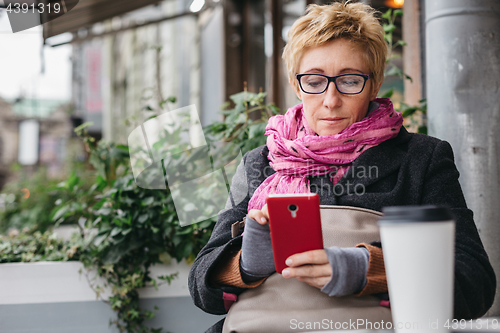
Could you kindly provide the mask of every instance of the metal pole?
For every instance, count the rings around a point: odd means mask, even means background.
[[[482,240],[497,276],[497,297],[487,316],[500,316],[500,243],[498,239],[500,231],[500,137],[498,133],[500,126],[500,0],[425,0],[426,28],[426,64],[429,134],[450,142],[454,149],[456,163],[461,174],[460,180],[468,205],[474,212],[474,217]]]

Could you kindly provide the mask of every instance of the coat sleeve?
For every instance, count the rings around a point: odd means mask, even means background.
[[[467,207],[461,187],[458,180],[459,174],[454,162],[454,158],[451,146],[445,141],[440,141],[435,148],[425,178],[421,203],[423,204],[442,205],[450,208],[456,220],[455,273],[454,290],[454,318],[461,319],[477,318],[485,314],[492,304],[494,299],[496,287],[496,277],[483,246],[473,219],[473,213]]]
[[[209,313],[216,314],[223,314],[227,312],[224,307],[223,292],[237,294],[241,293],[244,289],[231,286],[221,286],[214,283],[214,277],[218,264],[228,258],[237,254],[241,248],[242,241],[241,236],[232,238],[231,231],[231,226],[234,222],[241,221],[246,216],[249,199],[248,188],[249,188],[244,165],[247,158],[247,153],[243,158],[232,180],[230,192],[230,197],[227,202],[225,209],[218,213],[218,219],[211,236],[207,244],[199,253],[192,266],[188,279],[189,290],[192,298],[196,306]]]

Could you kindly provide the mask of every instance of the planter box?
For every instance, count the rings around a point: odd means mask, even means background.
[[[93,278],[94,274],[86,272],[81,262],[40,262],[38,263],[16,263],[0,265],[0,333],[34,332],[59,333],[99,333],[118,332],[114,326],[109,327],[109,320],[117,317],[106,302],[96,299],[96,295],[90,284],[98,284],[103,286],[103,280]],[[147,324],[156,328],[163,327],[165,332],[183,333],[202,332],[223,317],[206,314],[194,306],[188,292],[187,281],[190,266],[183,262],[177,264],[174,259],[172,265],[155,265],[151,270],[152,276],[166,275],[178,272],[178,277],[173,280],[171,285],[165,284],[159,286],[157,291],[153,287],[140,289],[141,305],[151,310],[156,304],[160,309],[156,313],[156,317]],[[107,300],[109,291],[100,296]]]

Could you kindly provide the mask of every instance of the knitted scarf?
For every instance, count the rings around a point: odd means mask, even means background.
[[[379,98],[375,100],[380,106],[360,121],[352,124],[337,134],[333,135],[317,136],[307,123],[301,103],[288,110],[285,115],[277,115],[270,118],[266,130],[269,164],[277,172],[266,178],[263,182],[255,191],[249,202],[248,210],[255,208],[260,210],[265,205],[268,194],[303,193],[310,193],[310,185],[307,176],[330,174],[331,181],[335,185],[346,172],[356,158],[368,149],[397,136],[402,125],[403,120],[401,114],[394,111],[391,101],[387,98]]]

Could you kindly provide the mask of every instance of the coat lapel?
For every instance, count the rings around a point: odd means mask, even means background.
[[[396,138],[389,140],[367,150],[356,159],[350,169],[344,175],[337,184],[347,189],[348,184],[352,188],[359,184],[366,187],[398,170],[407,153],[400,147],[410,140],[411,136],[407,131],[403,125],[398,135]]]

